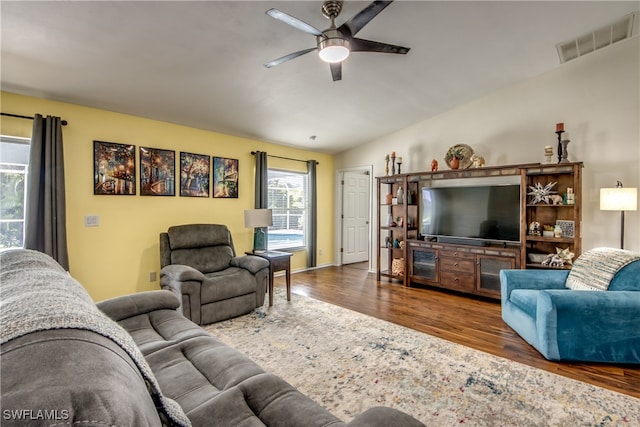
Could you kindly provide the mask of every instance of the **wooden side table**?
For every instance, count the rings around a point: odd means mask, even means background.
[[[269,261],[269,270],[270,270],[268,287],[269,299],[269,306],[273,306],[273,297],[274,275],[275,272],[285,270],[286,280],[287,301],[291,301],[290,266],[290,259],[292,255],[291,253],[276,251],[267,251],[262,253],[244,252],[248,255],[253,255],[261,257]]]

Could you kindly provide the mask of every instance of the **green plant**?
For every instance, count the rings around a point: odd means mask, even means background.
[[[452,146],[454,147],[450,147],[446,154],[445,159],[445,160],[450,161],[454,158],[461,160],[464,158],[464,150],[462,147]]]

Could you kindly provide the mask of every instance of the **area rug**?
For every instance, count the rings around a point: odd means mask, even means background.
[[[640,400],[635,398],[557,375],[459,345],[400,326],[346,309],[294,294],[291,302],[287,302],[282,289],[276,288],[274,307],[263,307],[246,316],[207,326],[208,331],[222,341],[246,354],[268,372],[278,375],[346,422],[373,406],[389,406],[410,414],[429,426],[451,426],[463,424],[478,426],[640,426]]]

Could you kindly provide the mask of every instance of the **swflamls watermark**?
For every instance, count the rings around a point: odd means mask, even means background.
[[[56,421],[67,420],[69,419],[69,410],[65,409],[60,410],[56,409],[4,409],[2,412],[2,418],[5,420],[23,420],[27,421],[38,420],[52,420]]]

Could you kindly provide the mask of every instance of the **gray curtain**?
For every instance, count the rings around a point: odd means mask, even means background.
[[[65,189],[62,132],[61,118],[49,116],[45,119],[37,113],[34,118],[29,161],[26,214],[25,223],[25,248],[39,251],[49,255],[58,261],[65,269],[69,270],[66,229]]]
[[[257,209],[264,209],[268,208],[268,184],[267,186],[268,177],[267,152],[256,151],[255,154],[256,167],[255,180],[255,200],[254,207]]]
[[[309,222],[308,226],[307,257],[307,267],[316,267],[317,263],[317,188],[316,161],[314,160],[307,161],[309,193],[309,203],[308,216]]]

